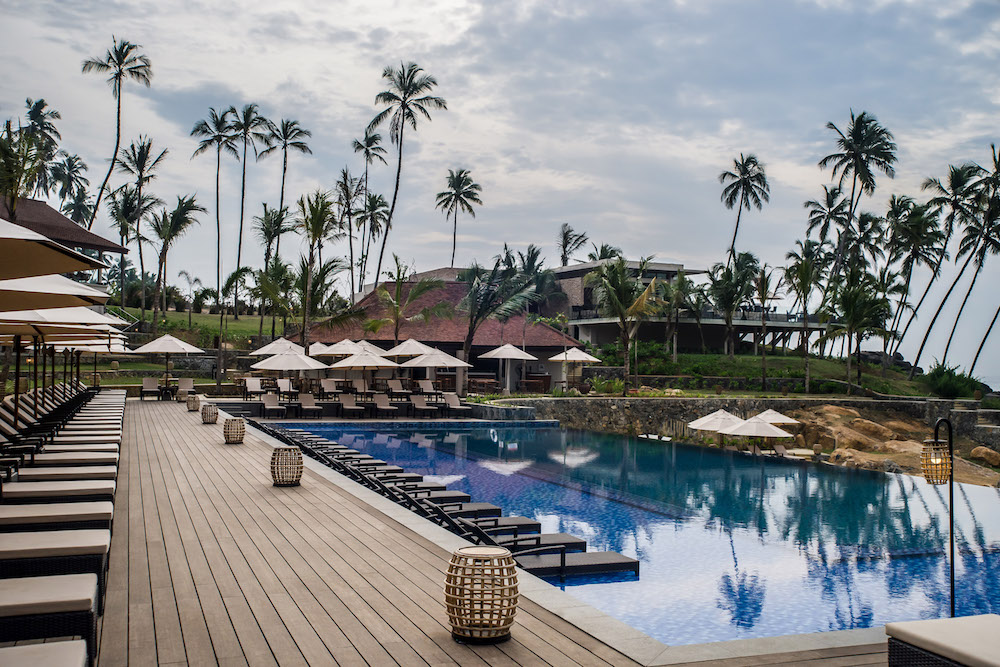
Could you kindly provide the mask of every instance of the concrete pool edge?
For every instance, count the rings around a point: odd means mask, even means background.
[[[555,586],[527,572],[518,571],[520,595],[637,662],[650,667],[700,661],[747,658],[769,654],[868,645],[885,641],[883,627],[858,630],[846,630],[673,646],[665,644],[571,595]],[[307,456],[303,456],[305,467],[394,521],[449,552],[470,543],[372,491],[346,478]],[[255,429],[255,436],[272,446],[286,446],[262,431]]]

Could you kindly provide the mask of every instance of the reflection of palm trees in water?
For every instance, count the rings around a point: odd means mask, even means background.
[[[751,574],[739,568],[731,529],[727,529],[733,562],[733,575],[726,573],[722,575],[718,586],[720,597],[717,601],[718,608],[727,611],[730,616],[730,622],[735,626],[741,628],[751,628],[755,626],[761,615],[766,589],[765,582],[756,571]]]

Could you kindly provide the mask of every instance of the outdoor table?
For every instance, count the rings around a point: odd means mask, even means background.
[[[302,405],[300,401],[288,401],[282,404],[289,412],[295,412],[294,416],[297,418],[301,418],[301,405]]]

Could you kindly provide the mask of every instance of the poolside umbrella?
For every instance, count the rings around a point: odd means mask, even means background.
[[[424,354],[435,352],[434,348],[411,338],[395,346],[384,352],[384,356],[391,357],[415,357]]]
[[[326,345],[320,342],[311,342],[309,346],[308,356],[319,356],[325,354],[327,347]]]
[[[571,348],[565,352],[560,353],[548,359],[553,362],[582,363],[602,363],[602,360],[587,353],[579,348]]]
[[[743,420],[723,409],[720,409],[701,418],[688,423],[688,427],[696,430],[715,431],[744,422]]]
[[[55,308],[67,306],[87,306],[104,304],[110,297],[109,293],[59,275],[46,275],[5,280],[0,280],[0,311],[13,311],[28,308]]]
[[[509,380],[510,360],[513,359],[531,361],[538,358],[510,344],[506,344],[478,356],[481,359],[491,359],[506,360],[505,389],[509,394]],[[498,373],[501,364],[498,360]]]
[[[105,264],[75,251],[31,230],[0,218],[0,257],[5,258],[0,264],[0,280],[109,268]]]
[[[399,364],[383,357],[365,350],[354,354],[329,366],[333,369],[352,370],[375,370],[385,368],[398,368]]]
[[[415,357],[399,365],[403,368],[471,368],[472,365],[458,358],[439,350],[432,348],[431,352]]]
[[[169,358],[170,354],[184,354],[195,353],[204,354],[203,350],[187,343],[168,334],[166,334],[134,350],[138,354],[145,354],[160,353],[165,355],[165,375],[169,381]]]
[[[276,354],[260,361],[252,365],[251,368],[259,370],[286,371],[313,370],[325,369],[330,366],[309,356],[290,352],[291,353]]]
[[[355,344],[359,346],[363,350],[367,351],[375,355],[382,356],[388,356],[385,350],[366,340],[358,340]]]
[[[735,424],[729,427],[723,428],[719,432],[725,435],[766,438],[792,438],[793,435],[755,416],[739,424]]]
[[[286,339],[278,339],[258,349],[251,352],[249,356],[265,356],[288,353],[303,354],[305,349],[300,345]]]
[[[0,322],[33,322],[50,324],[93,325],[126,326],[128,322],[106,313],[101,313],[82,306],[74,307],[50,308],[31,310],[23,310],[0,312]]]
[[[338,342],[326,346],[322,352],[313,354],[324,356],[348,356],[363,351],[363,348],[349,339],[345,339]]]
[[[801,423],[798,420],[784,415],[772,409],[769,409],[755,416],[758,418],[771,424],[780,425],[792,425]]]

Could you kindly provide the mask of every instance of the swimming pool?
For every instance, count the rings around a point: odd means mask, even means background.
[[[868,627],[891,621],[945,616],[948,612],[947,491],[914,477],[756,459],[678,443],[658,444],[621,436],[551,428],[507,428],[371,432],[340,425],[295,424],[332,439],[355,434],[354,447],[472,495],[474,500],[496,503],[512,514],[534,517],[546,532],[566,532],[587,539],[589,550],[613,550],[641,560],[640,577],[574,578],[560,584],[568,593],[670,645]],[[1000,613],[1000,489],[956,484],[957,602],[958,614]]]

